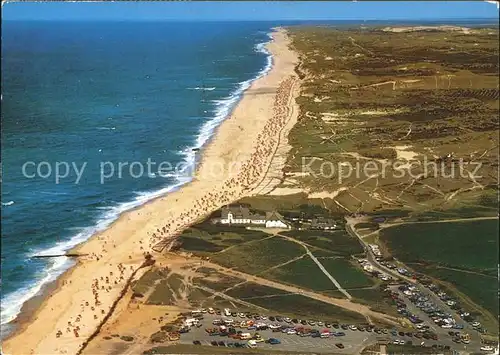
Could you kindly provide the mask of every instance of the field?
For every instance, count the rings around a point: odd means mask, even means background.
[[[483,272],[492,275],[496,275],[498,260],[498,220],[482,220],[478,221],[451,222],[447,223],[430,223],[408,224],[392,227],[381,231],[380,239],[386,243],[394,256],[404,262],[412,262],[435,263],[456,268],[469,269]]]
[[[251,302],[252,299],[257,298],[261,298],[272,297],[274,296],[288,294],[288,292],[270,287],[250,282],[247,282],[232,289],[226,292],[227,295],[244,300]]]
[[[385,242],[394,256],[416,270],[435,278],[446,282],[448,286],[454,287],[494,315],[498,314],[498,281],[497,276],[498,254],[498,220],[482,220],[478,221],[439,223],[423,223],[407,224],[386,229],[381,231],[381,240]]]
[[[218,252],[228,247],[265,238],[267,234],[261,231],[249,230],[243,227],[226,226],[214,225],[208,220],[185,230],[179,237],[180,246],[182,250],[194,253],[198,255],[206,255],[210,253]]]
[[[311,231],[306,231],[292,230],[294,231],[281,232],[282,235],[288,236],[303,242],[307,244],[330,252],[333,254],[349,256],[355,254],[363,253],[363,249],[358,240],[350,236],[345,230],[341,230],[333,232]]]
[[[238,270],[246,273],[255,274],[262,272],[267,269],[283,263],[287,262],[291,259],[298,257],[304,254],[304,250],[301,246],[278,237],[274,237],[256,242],[248,243],[236,246],[220,253],[212,254],[210,257],[212,261],[224,266]]]
[[[326,277],[314,262],[314,261],[307,256],[281,267],[262,273],[260,276],[268,279],[275,280],[279,282],[294,285],[298,287],[315,291],[334,290],[336,289],[335,285]]]
[[[292,44],[302,57],[295,71],[302,80],[301,93],[297,100],[300,110],[299,121],[290,132],[288,140],[292,147],[289,153],[283,181],[277,188],[300,190],[309,195],[323,196],[323,205],[335,212],[349,213],[353,212],[380,213],[402,210],[424,216],[429,212],[443,215],[452,209],[454,215],[492,215],[495,211],[489,198],[497,193],[499,129],[498,28],[455,31],[437,28],[432,31],[397,32],[390,28],[363,28],[291,27]],[[476,163],[481,164],[478,172],[472,173]]]
[[[334,258],[330,259],[321,259],[320,261],[325,268],[342,286],[346,290],[358,288],[369,287],[373,286],[374,283],[370,277],[365,274],[362,270],[353,263],[353,261],[347,258]]]

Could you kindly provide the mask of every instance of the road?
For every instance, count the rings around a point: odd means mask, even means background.
[[[462,320],[454,310],[453,310],[433,292],[412,278],[402,275],[395,271],[386,267],[379,263],[368,244],[363,239],[356,231],[353,225],[356,221],[352,219],[347,219],[346,228],[347,232],[352,236],[357,238],[362,244],[366,252],[367,260],[378,269],[398,279],[402,279],[415,285],[421,293],[429,297],[429,300],[438,306],[443,311],[452,315],[456,323],[465,325],[462,332],[467,332],[471,337],[471,343],[480,342],[481,336],[470,324]],[[428,319],[424,312],[419,311],[415,313],[419,315],[425,315],[424,319]],[[489,217],[479,217],[475,220],[490,219],[493,219]],[[458,219],[453,221],[459,221]]]

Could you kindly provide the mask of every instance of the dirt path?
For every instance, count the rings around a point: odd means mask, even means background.
[[[277,235],[289,241],[299,244],[304,248],[305,248],[306,252],[309,256],[316,264],[318,266],[325,276],[327,276],[330,281],[335,285],[337,289],[341,292],[351,301],[352,297],[340,284],[324,267],[321,263],[310,251],[306,245],[302,242],[293,238],[285,236],[279,234]]]

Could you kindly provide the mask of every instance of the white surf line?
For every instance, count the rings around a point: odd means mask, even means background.
[[[292,238],[288,237],[278,234],[281,237],[283,237],[288,240],[292,241],[301,245],[305,248],[306,252],[309,256],[317,265],[321,270],[330,280],[337,288],[340,292],[341,292],[351,301],[352,297],[340,284],[324,267],[321,263],[310,251],[306,245],[299,241]]]

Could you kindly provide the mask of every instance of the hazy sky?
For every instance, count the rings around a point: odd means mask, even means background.
[[[19,2],[3,3],[2,16],[3,20],[18,20],[22,19],[49,20],[59,19],[74,20],[127,20],[131,19],[142,20],[304,20],[362,20],[419,19],[498,18],[499,12],[495,4],[487,3],[483,1],[457,1],[453,2],[445,1],[415,1],[411,2],[399,1],[375,2],[377,1],[319,2],[310,1],[294,2],[285,1],[263,2],[143,2]]]

